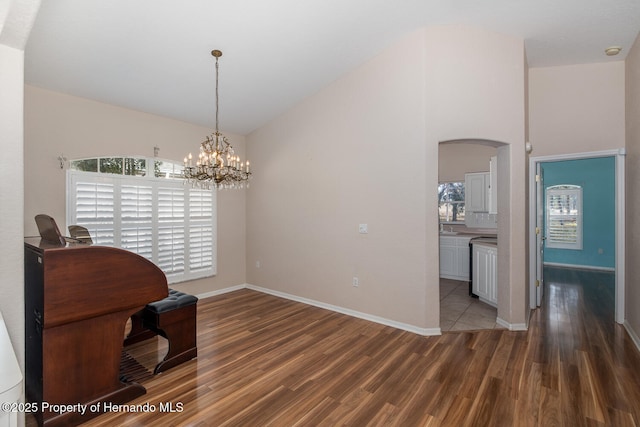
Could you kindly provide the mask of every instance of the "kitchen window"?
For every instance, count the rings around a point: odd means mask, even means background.
[[[438,203],[439,223],[464,223],[465,217],[465,182],[445,182],[438,185]]]
[[[546,231],[546,247],[551,248],[582,250],[582,187],[573,185],[557,185],[546,188],[546,219],[545,223]]]
[[[184,181],[181,177],[182,165],[153,158],[108,157],[70,161],[71,167],[67,172],[67,224],[76,224],[88,228],[94,244],[119,247],[136,253],[155,263],[167,276],[169,283],[173,283],[216,275],[216,192],[184,185]]]

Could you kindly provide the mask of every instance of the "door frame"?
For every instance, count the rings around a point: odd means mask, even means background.
[[[537,308],[536,299],[536,279],[537,275],[536,266],[539,254],[536,244],[536,218],[537,214],[536,185],[536,172],[539,163],[569,160],[588,159],[602,157],[615,157],[615,231],[616,245],[615,268],[615,322],[623,324],[625,319],[625,235],[626,231],[625,222],[625,161],[626,151],[623,147],[619,149],[559,155],[538,156],[529,158],[529,281],[529,300],[531,309]]]
[[[536,216],[533,218],[535,230],[535,241],[536,255],[534,291],[535,295],[535,300],[530,306],[535,307],[541,306],[543,300],[544,286],[543,287],[544,279],[544,235],[545,231],[544,226],[545,203],[544,192],[544,177],[541,162],[535,163],[535,190]]]

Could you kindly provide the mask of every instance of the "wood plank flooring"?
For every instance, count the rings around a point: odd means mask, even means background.
[[[545,305],[533,313],[528,332],[493,330],[469,332],[448,332],[438,337],[426,337],[245,289],[198,302],[198,358],[143,382],[148,393],[130,404],[155,404],[156,411],[145,413],[108,413],[88,422],[85,426],[146,425],[181,426],[630,426],[640,426],[640,355],[623,328],[613,322],[612,291],[605,277],[592,277],[563,272],[549,273]],[[160,337],[132,347],[130,353],[145,366],[152,368],[166,347]],[[161,402],[181,406],[182,412],[160,412]]]

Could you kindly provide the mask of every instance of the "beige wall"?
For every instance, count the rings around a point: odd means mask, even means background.
[[[625,143],[625,107],[624,102],[625,82],[625,66],[623,61],[605,63],[539,68],[533,68],[529,70],[530,141],[533,147],[532,156],[539,156],[596,151],[621,148]]]
[[[457,144],[439,144],[439,162],[438,167],[439,182],[463,182],[465,177],[465,173],[474,172],[485,172],[489,171],[489,166],[490,158],[496,155],[496,148],[494,147],[476,144],[455,143]]]
[[[440,27],[414,33],[248,137],[249,154],[257,172],[247,200],[247,278],[251,284],[427,329],[439,327],[437,182],[438,178],[438,142],[460,138],[488,138],[517,146],[505,152],[505,182],[513,182],[514,189],[524,188],[524,50],[522,40],[462,27]],[[502,298],[504,320],[514,323],[525,323],[525,247],[509,252],[511,240],[524,241],[524,190],[516,198],[505,197],[505,212],[515,212],[515,220],[504,220],[505,253],[502,278],[506,290]],[[358,235],[358,223],[369,223],[369,235]],[[352,276],[360,277],[360,287],[352,287]]]
[[[189,152],[197,152],[200,143],[212,130],[178,121],[33,87],[27,86],[25,90],[25,163],[30,166],[25,171],[24,235],[37,235],[34,216],[39,213],[47,213],[55,218],[61,228],[66,230],[65,217],[65,198],[66,172],[59,167],[58,156],[62,154],[70,159],[106,155],[134,155],[153,156],[155,145],[160,148],[159,157],[179,161]],[[241,191],[219,191],[218,199],[218,276],[204,279],[171,286],[189,293],[200,294],[245,283],[245,193]],[[240,155],[244,156],[245,137],[228,135]]]
[[[637,279],[640,275],[640,265],[638,261],[640,257],[640,193],[637,188],[640,180],[640,38],[635,42],[626,59],[626,148],[627,152],[626,161],[626,228],[627,232],[626,247],[626,291],[625,300],[627,325],[635,332],[636,336],[640,335],[640,290]]]
[[[424,66],[423,37],[417,32],[340,79],[248,137],[249,152],[255,172],[254,180],[248,193],[247,210],[248,233],[247,276],[251,284],[420,327],[437,327],[437,323],[426,324],[425,273],[425,179],[424,108],[421,90]],[[359,234],[357,226],[362,223],[368,224],[369,234]],[[352,276],[360,277],[360,287],[352,287]]]
[[[439,141],[474,139],[491,140],[506,144],[498,149],[498,191],[500,195],[498,203],[498,316],[501,321],[516,328],[524,327],[528,316],[526,279],[525,210],[525,169],[526,157],[524,149],[525,137],[525,54],[523,41],[517,38],[463,26],[430,27],[427,31],[426,58],[434,58],[428,63],[426,83],[428,146],[436,146]],[[437,216],[427,216],[427,241],[437,244]],[[428,283],[436,280],[437,265],[428,262]],[[428,172],[428,179],[437,180]]]

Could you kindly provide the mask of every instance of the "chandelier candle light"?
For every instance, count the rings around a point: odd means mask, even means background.
[[[190,153],[184,159],[184,167],[183,174],[186,181],[197,187],[222,189],[229,188],[244,188],[245,182],[249,180],[251,176],[249,160],[245,163],[241,161],[240,157],[234,154],[233,148],[225,136],[219,132],[218,107],[218,60],[222,52],[214,49],[211,53],[216,59],[215,68],[216,72],[215,107],[215,132],[210,135],[201,143],[199,156],[194,167],[192,154]]]

